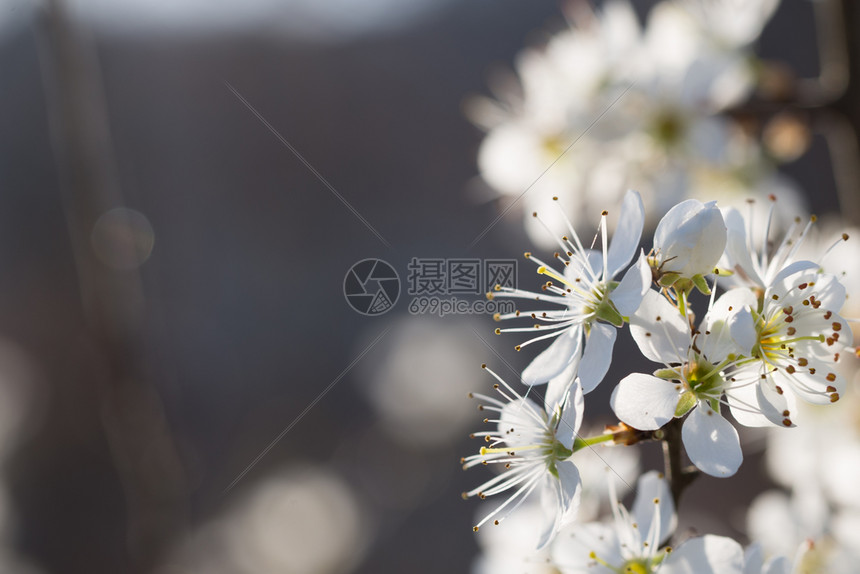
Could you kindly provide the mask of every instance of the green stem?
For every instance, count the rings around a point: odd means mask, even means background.
[[[587,447],[606,442],[612,441],[614,437],[612,434],[604,434],[593,437],[585,438],[585,439],[577,437],[574,441],[573,452],[576,452]]]

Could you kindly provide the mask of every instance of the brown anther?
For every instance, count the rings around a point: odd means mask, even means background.
[[[808,360],[805,358],[800,358],[798,361],[798,365],[802,367],[804,367],[808,365]]]
[[[802,283],[797,287],[801,290],[802,290],[806,289],[809,285],[809,283],[804,282],[806,283]]]
[[[830,397],[830,402],[833,403],[838,401],[840,397],[838,393],[833,393]]]
[[[778,394],[783,395],[781,394],[785,394],[784,393],[783,389],[779,386],[776,386],[775,388]]]
[[[830,382],[834,382],[836,379],[836,374],[831,372],[826,375],[826,380]]]
[[[793,307],[791,306],[787,306],[783,308],[783,312],[787,315],[791,315],[793,312]]]
[[[840,331],[842,326],[841,323],[835,322],[833,322],[832,325],[832,329],[835,331]]]
[[[607,210],[603,210],[601,214],[602,216],[606,216],[608,215],[608,211]]]
[[[794,374],[796,371],[795,367],[793,365],[789,365],[786,369],[786,372],[789,374]]]
[[[816,369],[811,367],[810,369],[809,367],[809,373],[814,375],[816,373]]]
[[[825,312],[824,318],[825,320],[829,320],[830,319],[832,315],[832,311],[829,310]]]
[[[796,329],[793,327],[789,327],[787,330],[787,334],[790,336],[792,336],[796,333]]]
[[[784,410],[782,414],[783,414],[784,417],[788,417],[790,415],[790,411],[788,410]]]
[[[794,319],[793,316],[790,315],[785,317],[785,321],[786,323],[790,323],[793,322]]]
[[[788,427],[792,426],[792,423],[790,419],[786,418],[782,421],[784,425],[784,426]]]

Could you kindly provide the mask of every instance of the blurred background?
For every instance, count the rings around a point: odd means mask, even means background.
[[[254,0],[222,3],[154,0],[1,0],[0,5],[0,367],[0,571],[29,573],[206,572],[291,573],[468,572],[478,549],[471,527],[479,504],[459,495],[487,478],[479,470],[463,473],[457,461],[477,447],[466,437],[482,419],[465,393],[490,387],[482,362],[512,381],[530,358],[514,352],[515,338],[494,338],[492,317],[410,315],[405,294],[389,313],[368,317],[356,313],[343,297],[344,277],[354,262],[373,257],[388,261],[400,275],[402,289],[411,258],[520,258],[519,285],[534,289],[539,283],[521,252],[533,249],[516,208],[494,196],[478,178],[476,157],[483,134],[463,113],[469,98],[488,94],[488,77],[512,69],[515,55],[542,33],[565,25],[559,3],[515,0]],[[791,96],[749,112],[766,118],[788,109],[803,121],[801,150],[779,167],[803,189],[812,211],[860,225],[855,131],[860,123],[858,72],[860,13],[855,2],[785,0],[756,44],[756,53],[793,77],[817,80],[824,57],[816,27],[846,34],[837,65],[846,64],[845,82],[813,106],[798,107]],[[686,498],[704,511],[720,504],[695,490],[751,500],[755,492],[738,492],[737,484],[760,480],[761,456],[752,453],[734,483],[701,477]],[[737,535],[737,517],[723,515],[693,526]],[[606,386],[595,393],[593,426],[610,422]],[[660,467],[659,450],[645,445],[643,467]],[[632,347],[624,333],[616,357]]]

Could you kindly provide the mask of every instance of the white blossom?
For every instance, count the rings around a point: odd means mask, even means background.
[[[705,473],[715,476],[731,476],[738,470],[743,458],[737,431],[719,412],[729,382],[724,371],[731,367],[736,356],[737,346],[732,339],[725,320],[737,294],[730,292],[718,299],[705,317],[700,331],[693,332],[689,323],[667,299],[654,291],[648,291],[636,316],[631,318],[631,332],[643,355],[653,361],[661,363],[667,368],[657,371],[658,376],[634,373],[622,379],[613,392],[610,403],[615,414],[625,423],[640,430],[657,430],[676,417],[687,416],[682,427],[682,441],[692,462]]]
[[[495,418],[487,417],[483,422],[497,426],[494,430],[473,433],[472,437],[482,437],[487,444],[478,453],[462,459],[464,470],[479,465],[501,465],[505,470],[471,491],[462,493],[464,498],[476,496],[482,499],[509,491],[513,491],[505,501],[490,512],[474,526],[475,530],[492,519],[497,526],[537,490],[543,510],[538,546],[543,547],[553,538],[560,528],[575,518],[581,489],[579,473],[571,459],[584,408],[581,389],[576,383],[547,412],[529,399],[521,396],[500,377],[487,369],[499,382],[494,386],[503,400],[480,394],[471,395],[482,401],[480,410],[496,413]]]
[[[556,257],[565,264],[565,269],[561,272],[531,255],[526,256],[538,265],[538,273],[554,280],[545,284],[541,294],[518,289],[502,287],[488,294],[489,297],[512,297],[551,303],[556,307],[530,313],[531,319],[538,322],[529,327],[497,329],[497,334],[504,332],[531,332],[544,333],[518,346],[518,350],[536,341],[555,339],[523,372],[522,381],[528,385],[551,383],[547,393],[547,400],[554,400],[577,377],[586,393],[594,389],[603,378],[610,364],[617,328],[624,324],[624,319],[635,312],[650,285],[651,277],[644,255],[627,271],[619,283],[613,279],[630,263],[638,247],[644,217],[641,199],[636,192],[631,191],[626,194],[619,218],[619,224],[610,244],[607,235],[605,211],[602,216],[601,229],[602,252],[586,249],[572,225],[568,225],[569,234],[562,237]],[[497,321],[521,317],[525,313],[518,311],[510,314],[496,316]]]
[[[553,561],[563,574],[613,574],[617,572],[649,574],[657,569],[667,554],[667,550],[660,547],[674,529],[676,521],[674,507],[668,485],[661,475],[654,470],[641,476],[636,487],[637,497],[630,512],[619,502],[614,489],[615,478],[607,468],[607,481],[610,486],[610,504],[614,520],[612,524],[598,523],[574,524],[564,530],[554,543],[552,550]]]
[[[750,426],[763,426],[762,416],[772,423],[793,426],[790,416],[798,399],[815,404],[827,404],[838,401],[845,389],[845,379],[835,367],[846,347],[852,345],[852,333],[846,322],[838,314],[846,298],[845,289],[834,276],[802,269],[786,277],[783,271],[765,292],[760,304],[750,290],[735,290],[747,293],[747,298],[731,317],[731,334],[749,360],[740,362],[732,376],[732,390],[728,393],[730,404],[755,405],[756,409],[738,412],[737,419]]]

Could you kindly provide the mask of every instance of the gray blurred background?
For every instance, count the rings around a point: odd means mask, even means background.
[[[95,574],[125,572],[466,572],[477,548],[470,528],[478,505],[458,495],[486,477],[460,471],[458,459],[476,447],[465,435],[481,421],[464,394],[489,386],[482,361],[513,378],[475,330],[517,369],[530,358],[513,353],[514,338],[493,339],[491,317],[409,320],[403,303],[382,317],[359,316],[343,300],[343,278],[352,263],[371,256],[389,261],[404,278],[411,257],[518,257],[529,248],[518,215],[504,216],[474,248],[468,246],[501,212],[476,183],[475,152],[483,135],[462,114],[468,96],[485,93],[491,70],[510,68],[515,55],[540,31],[563,25],[557,3],[514,0],[296,1],[177,5],[141,2],[4,0],[0,5],[0,393],[4,419],[2,538],[3,571]],[[811,3],[785,0],[759,43],[759,55],[784,63],[800,77],[816,77],[819,59]],[[858,193],[851,184],[839,186],[826,138],[816,131],[809,152],[783,167],[808,193],[813,212],[828,213]],[[837,21],[849,34],[853,72],[848,89],[825,108],[804,111],[814,124],[837,117],[858,126],[858,6],[847,0]],[[465,403],[439,403],[443,417],[424,419],[415,405],[435,398],[410,386],[424,368],[437,379],[421,382]],[[687,496],[708,507],[696,489],[730,491],[759,472],[755,455],[731,485],[703,477]],[[383,242],[248,108],[249,104],[382,236]],[[389,362],[404,339],[426,349],[395,368]],[[302,536],[318,527],[333,537],[316,550]],[[291,562],[290,556],[305,551],[326,554],[331,562]],[[520,285],[533,288],[532,268],[520,260]],[[605,384],[591,404],[605,412],[610,387]],[[249,469],[260,453],[286,429],[286,435]],[[658,453],[646,446],[646,464],[659,464]],[[755,112],[773,114],[791,101]],[[631,345],[625,334],[616,356]]]

